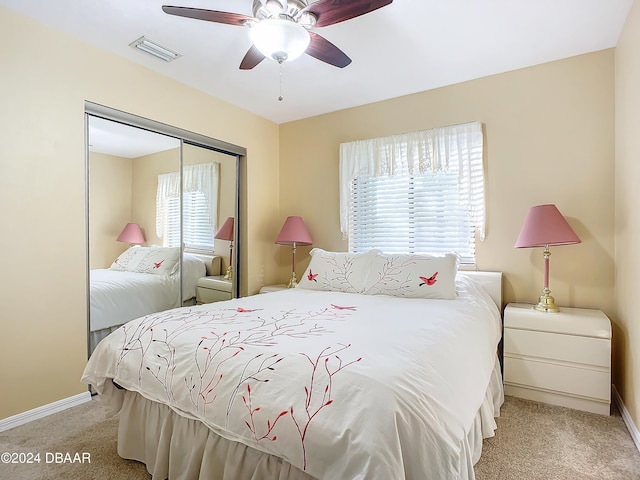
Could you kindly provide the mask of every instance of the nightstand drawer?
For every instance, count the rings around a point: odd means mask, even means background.
[[[228,292],[199,287],[198,286],[197,291],[196,299],[198,304],[209,303],[221,301],[226,300],[230,300],[232,297],[230,292]]]
[[[228,300],[232,298],[232,284],[230,280],[225,280],[223,276],[209,276],[207,277],[202,277],[197,281],[196,299],[198,304],[217,302],[224,300]]]
[[[611,373],[610,363],[611,349],[611,324],[607,316],[599,310],[562,307],[558,313],[545,313],[536,311],[530,304],[509,303],[504,312],[504,380],[505,394],[592,412],[608,415],[610,403]]]
[[[558,334],[528,330],[505,328],[504,333],[504,349],[505,355],[521,356],[542,358],[602,367],[609,369],[610,363],[610,342],[606,339]]]
[[[509,358],[505,364],[504,377],[505,384],[509,384],[547,390],[608,401],[610,397],[610,372],[603,370],[595,370],[531,360],[525,360],[517,358]]]

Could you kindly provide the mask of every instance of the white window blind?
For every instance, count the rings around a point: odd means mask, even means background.
[[[483,152],[481,124],[475,122],[466,124],[414,133],[351,143],[341,145],[340,175],[341,179],[341,229],[349,240],[349,250],[356,252],[377,248],[390,253],[443,253],[454,251],[460,254],[462,263],[475,263],[475,238],[484,238],[484,183],[482,162]]]
[[[214,239],[217,223],[218,176],[219,166],[218,162],[183,166],[183,184],[181,189],[179,172],[175,172],[159,175],[156,203],[156,226],[157,236],[162,239],[164,247],[180,247],[181,220],[180,213],[180,194],[182,193],[183,204],[182,215],[182,230],[184,247],[191,250],[213,251]]]

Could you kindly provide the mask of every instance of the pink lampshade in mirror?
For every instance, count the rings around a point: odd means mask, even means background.
[[[214,237],[215,239],[231,241],[234,239],[234,217],[228,217],[215,235]]]
[[[120,242],[124,242],[132,244],[141,244],[145,242],[145,238],[140,227],[137,223],[128,223],[117,238],[116,241]]]
[[[233,277],[233,252],[234,230],[234,217],[228,217],[215,235],[214,238],[218,240],[223,240],[231,242],[229,246],[229,264],[224,275],[224,279],[232,281]]]

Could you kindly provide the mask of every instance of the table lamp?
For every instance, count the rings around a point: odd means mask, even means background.
[[[288,245],[292,245],[293,249],[292,262],[292,276],[286,288],[291,288],[296,287],[297,283],[295,268],[296,245],[312,245],[312,240],[307,228],[300,216],[289,216],[286,220],[275,242],[277,244]]]
[[[549,268],[550,246],[575,244],[582,242],[553,203],[531,207],[528,212],[515,245],[516,248],[544,247],[544,286],[538,303],[534,308],[539,311],[546,312],[558,312],[559,308],[555,304],[554,298],[550,295],[549,282]]]
[[[234,217],[228,217],[213,238],[220,240],[230,241],[229,252],[229,264],[223,279],[227,280],[233,280],[232,254],[233,250],[234,230]]]
[[[116,241],[129,243],[131,245],[137,244],[141,244],[145,242],[144,236],[139,225],[135,223],[127,223],[123,230],[117,238]]]

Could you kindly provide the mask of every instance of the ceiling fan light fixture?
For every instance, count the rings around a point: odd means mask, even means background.
[[[311,28],[315,26],[317,19],[315,15],[309,12],[302,12],[296,22],[306,28]]]
[[[304,53],[309,45],[310,41],[310,36],[308,31],[302,26],[290,20],[276,19],[266,19],[252,26],[249,31],[251,40],[255,46],[265,57],[273,59],[280,63],[296,59]]]
[[[264,6],[269,13],[270,15],[268,16],[276,17],[282,12],[284,8],[282,3],[278,0],[267,0]]]

